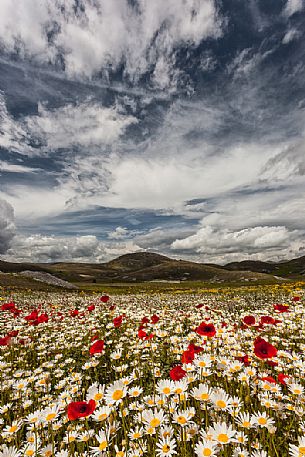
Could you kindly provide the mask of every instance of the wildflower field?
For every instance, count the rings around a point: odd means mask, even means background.
[[[73,293],[21,292],[6,294],[3,289],[0,304],[0,366],[1,382],[0,419],[0,457],[31,456],[89,456],[126,457],[147,456],[168,457],[172,456],[305,457],[305,397],[304,393],[305,349],[305,295],[301,287],[265,287],[241,288],[231,291],[215,291],[191,293],[107,295]]]

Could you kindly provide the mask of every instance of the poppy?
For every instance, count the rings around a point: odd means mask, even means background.
[[[138,337],[143,340],[147,340],[152,339],[154,335],[151,333],[152,334],[147,334],[141,327],[138,332]]]
[[[104,295],[100,297],[100,301],[103,303],[107,303],[109,301],[110,297],[108,295]]]
[[[255,325],[256,321],[255,317],[251,315],[247,315],[249,316],[245,316],[243,319],[244,324],[248,325],[246,326],[251,326]]]
[[[258,337],[254,342],[254,352],[257,357],[261,359],[268,359],[276,356],[277,354],[277,349],[271,344],[262,338]]]
[[[113,319],[114,328],[115,327],[120,327],[122,323],[123,319],[123,318],[122,314],[121,316],[119,316]]]
[[[159,315],[158,317],[155,313],[151,318],[151,322],[154,324],[155,324],[160,320]]]
[[[94,310],[95,309],[95,305],[91,305],[87,307],[88,311],[90,312]]]
[[[270,316],[261,316],[261,318],[260,323],[262,324],[266,324],[275,325],[275,321],[276,322],[274,318]]]
[[[74,317],[78,315],[79,313],[80,312],[76,309],[72,310],[70,312],[71,317]]]
[[[196,345],[192,343],[190,343],[188,347],[188,350],[192,351],[196,354],[198,354],[204,351],[204,348],[200,346]]]
[[[249,357],[246,353],[246,355],[238,357],[235,357],[235,359],[241,362],[246,366],[250,366],[250,362]]]
[[[194,351],[190,350],[185,350],[187,351],[184,351],[181,358],[181,362],[184,364],[188,364],[193,362],[195,355]]]
[[[67,413],[69,420],[74,420],[78,419],[82,417],[86,417],[90,415],[95,411],[96,405],[95,401],[91,399],[88,403],[84,401],[76,402],[71,402],[67,407]]]
[[[171,369],[169,375],[170,373],[170,378],[175,381],[178,381],[185,377],[187,373],[179,364]]]
[[[146,316],[142,318],[141,322],[143,325],[148,323],[149,321],[148,316],[147,318]]]
[[[289,376],[282,373],[279,373],[278,376],[278,382],[283,385],[284,385],[288,384],[286,383],[286,379],[289,379]]]
[[[102,353],[104,349],[104,341],[102,340],[96,340],[92,346],[90,348],[90,355],[93,355],[98,353]]]
[[[202,322],[195,330],[196,333],[202,336],[212,337],[215,336],[216,332],[215,326],[213,324],[209,324],[204,322]]]
[[[274,304],[276,305],[272,305],[274,306],[274,310],[280,313],[289,312],[290,312],[289,307],[290,306],[283,304],[285,305],[281,304]]]

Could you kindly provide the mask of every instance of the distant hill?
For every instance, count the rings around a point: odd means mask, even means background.
[[[106,263],[97,264],[91,263],[72,263],[62,262],[47,264],[12,263],[0,261],[0,271],[7,273],[20,273],[24,271],[46,272],[71,283],[121,283],[155,281],[203,281],[215,283],[258,282],[276,282],[274,275],[289,277],[291,272],[303,275],[299,260],[295,259],[288,268],[284,264],[273,264],[262,262],[239,262],[231,263],[225,266],[220,266],[213,264],[206,264],[174,259],[156,253],[144,252],[139,252],[123,255]],[[282,268],[277,270],[278,265]]]
[[[293,279],[301,277],[305,277],[305,256],[287,261],[276,263],[257,261],[249,261],[233,262],[226,265],[224,267],[229,270],[238,271],[249,271],[256,272],[265,273],[282,277],[289,278]]]

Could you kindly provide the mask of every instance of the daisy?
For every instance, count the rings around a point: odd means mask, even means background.
[[[123,381],[121,380],[117,380],[119,381],[116,381],[108,387],[106,391],[105,398],[106,403],[108,406],[121,403],[123,398],[126,396],[127,392],[127,388]]]
[[[163,411],[159,409],[159,412],[156,408],[153,410],[144,410],[142,414],[142,421],[150,427],[155,428],[161,425],[165,420],[166,419]]]
[[[176,449],[176,444],[175,440],[168,437],[164,438],[160,438],[162,439],[157,443],[156,448],[156,453],[158,457],[170,457],[177,453],[175,449]]]
[[[289,444],[289,455],[292,457],[301,457],[305,456],[305,437],[300,437],[298,440],[298,445]]]
[[[0,452],[0,457],[19,457],[21,456],[21,452],[17,450],[17,448],[13,446],[11,447],[7,447],[5,444]]]
[[[205,440],[197,443],[195,447],[195,452],[198,457],[212,457],[217,455],[217,444],[213,443],[210,441]]]
[[[227,424],[224,422],[220,423],[216,423],[213,427],[210,427],[209,432],[214,440],[223,445],[228,444],[233,441],[235,441],[236,432],[237,431],[233,430],[232,426]]]
[[[274,425],[274,420],[271,418],[267,416],[266,412],[261,412],[263,413],[257,413],[253,415],[253,422],[255,425],[263,428],[264,427],[268,428],[269,427]]]

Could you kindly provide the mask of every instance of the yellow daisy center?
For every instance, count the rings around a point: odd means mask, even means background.
[[[123,396],[123,391],[121,390],[115,390],[112,395],[113,400],[117,400],[116,401],[120,400]]]
[[[56,414],[55,413],[51,413],[47,415],[46,418],[47,421],[52,421],[56,416]]]
[[[166,394],[170,394],[170,388],[169,387],[165,387],[163,390],[163,393]]]
[[[229,438],[227,434],[223,433],[222,433],[218,435],[218,438],[217,438],[220,443],[227,443],[229,442]]]
[[[178,423],[183,425],[187,423],[187,419],[183,416],[179,416],[178,415],[177,420]]]
[[[164,453],[168,453],[170,450],[170,446],[168,444],[164,444],[162,448],[162,452]]]
[[[218,400],[216,403],[216,406],[220,408],[225,408],[227,406],[226,402],[222,400]]]
[[[205,457],[209,457],[213,454],[212,453],[211,449],[205,448],[204,447],[202,455]]]
[[[160,419],[158,418],[153,418],[150,423],[150,426],[154,428],[160,425]]]
[[[99,445],[99,450],[101,450],[101,451],[106,449],[107,445],[107,441],[102,441]]]
[[[258,419],[258,423],[261,425],[266,425],[267,421],[267,419],[263,417],[262,417]]]

